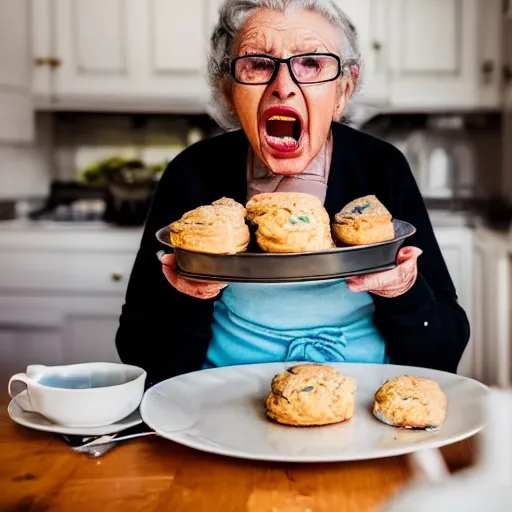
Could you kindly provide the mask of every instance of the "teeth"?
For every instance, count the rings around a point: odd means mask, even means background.
[[[274,115],[267,120],[270,121],[278,121],[295,122],[296,120],[296,118],[286,116]]]
[[[298,143],[297,140],[292,137],[280,137],[272,136],[268,138],[273,141],[275,143],[280,144],[284,146],[291,147],[297,146]]]

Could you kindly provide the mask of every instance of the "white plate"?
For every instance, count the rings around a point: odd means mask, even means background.
[[[102,436],[119,432],[142,423],[142,419],[138,409],[128,416],[120,421],[106,426],[89,428],[67,427],[53,423],[44,417],[36,413],[24,411],[13,399],[8,406],[8,414],[13,421],[23,426],[37,430],[67,435],[74,435],[88,437]]]
[[[273,363],[219,368],[186,374],[160,383],[149,389],[144,396],[140,408],[143,421],[160,436],[199,450],[229,456],[257,460],[297,462],[322,462],[370,459],[405,454],[421,449],[439,447],[470,437],[484,427],[478,403],[487,393],[487,388],[476,381],[448,373],[418,368],[388,365],[336,363],[332,365],[357,381],[356,403],[357,407],[355,418],[345,423],[322,427],[296,428],[275,424],[265,418],[264,401],[270,390],[271,381],[274,375],[283,371],[291,364]],[[404,373],[431,378],[438,382],[448,397],[447,418],[443,429],[437,432],[415,431],[395,428],[385,425],[372,416],[371,407],[374,393],[387,379]]]

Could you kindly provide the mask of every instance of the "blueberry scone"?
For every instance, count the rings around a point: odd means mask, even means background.
[[[271,386],[271,391],[266,400],[266,413],[268,417],[282,424],[294,426],[319,426],[342,422],[351,419],[355,413],[355,397],[356,383],[354,379],[343,375],[332,366],[317,364],[304,364],[291,367],[285,372],[274,377]]]
[[[209,205],[201,206],[184,214],[181,219],[171,224],[170,229],[170,242],[173,247],[198,252],[218,254],[234,254],[245,251],[249,243],[250,237],[249,229],[245,221],[246,210],[244,206],[230,198],[222,198]]]
[[[379,200],[373,195],[369,195],[355,200],[347,204],[336,216],[332,227],[334,236],[339,242],[348,245],[366,245],[391,240],[395,237],[394,227],[391,214]]]
[[[310,252],[332,249],[334,245],[330,229],[330,220],[327,212],[318,198],[309,194],[301,193],[274,192],[276,193],[264,193],[255,195],[247,204],[247,218],[256,228],[256,240],[259,246],[264,252],[277,253],[293,253]]]
[[[389,425],[406,428],[437,430],[441,428],[445,420],[447,403],[447,397],[436,382],[427,378],[404,375],[388,380],[379,388],[374,397],[373,413],[376,418]]]

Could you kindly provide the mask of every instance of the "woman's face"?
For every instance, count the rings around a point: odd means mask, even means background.
[[[234,83],[231,93],[231,103],[254,150],[260,159],[276,174],[289,175],[303,172],[325,143],[334,114],[340,115],[351,92],[351,84],[343,79],[317,84],[299,85],[294,82],[286,65],[282,64],[274,81],[267,85],[245,85]],[[261,10],[252,15],[244,25],[238,40],[237,55],[263,54],[283,58],[302,53],[314,52],[339,54],[340,39],[333,25],[319,14],[301,9],[287,15],[273,10]],[[281,112],[277,107],[285,107]]]

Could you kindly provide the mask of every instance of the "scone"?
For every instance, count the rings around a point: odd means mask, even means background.
[[[329,216],[318,198],[310,194],[298,193],[274,192],[276,193],[264,193],[255,195],[247,204],[247,218],[256,228],[256,240],[258,245],[264,252],[277,253],[296,253],[320,251],[330,249],[334,247],[331,233]]]
[[[373,413],[376,418],[385,423],[396,427],[439,430],[445,421],[447,401],[446,396],[437,383],[429,379],[415,376],[404,375],[386,381],[375,394],[374,398]]]
[[[246,210],[243,205],[229,198],[222,198],[209,205],[201,206],[184,214],[181,219],[171,224],[170,229],[170,242],[173,247],[198,252],[218,254],[234,254],[245,251],[249,243],[250,237],[249,229],[245,221]]]
[[[294,426],[319,426],[342,422],[351,419],[355,413],[355,398],[356,382],[351,378],[343,375],[331,366],[318,364],[305,364],[291,367],[285,372],[274,377],[271,386],[271,391],[266,400],[267,416],[279,423]]]
[[[335,239],[344,244],[349,245],[364,245],[377,243],[394,239],[395,235],[391,214],[379,200],[373,195],[369,195],[355,200],[349,203],[336,215],[332,228]]]

